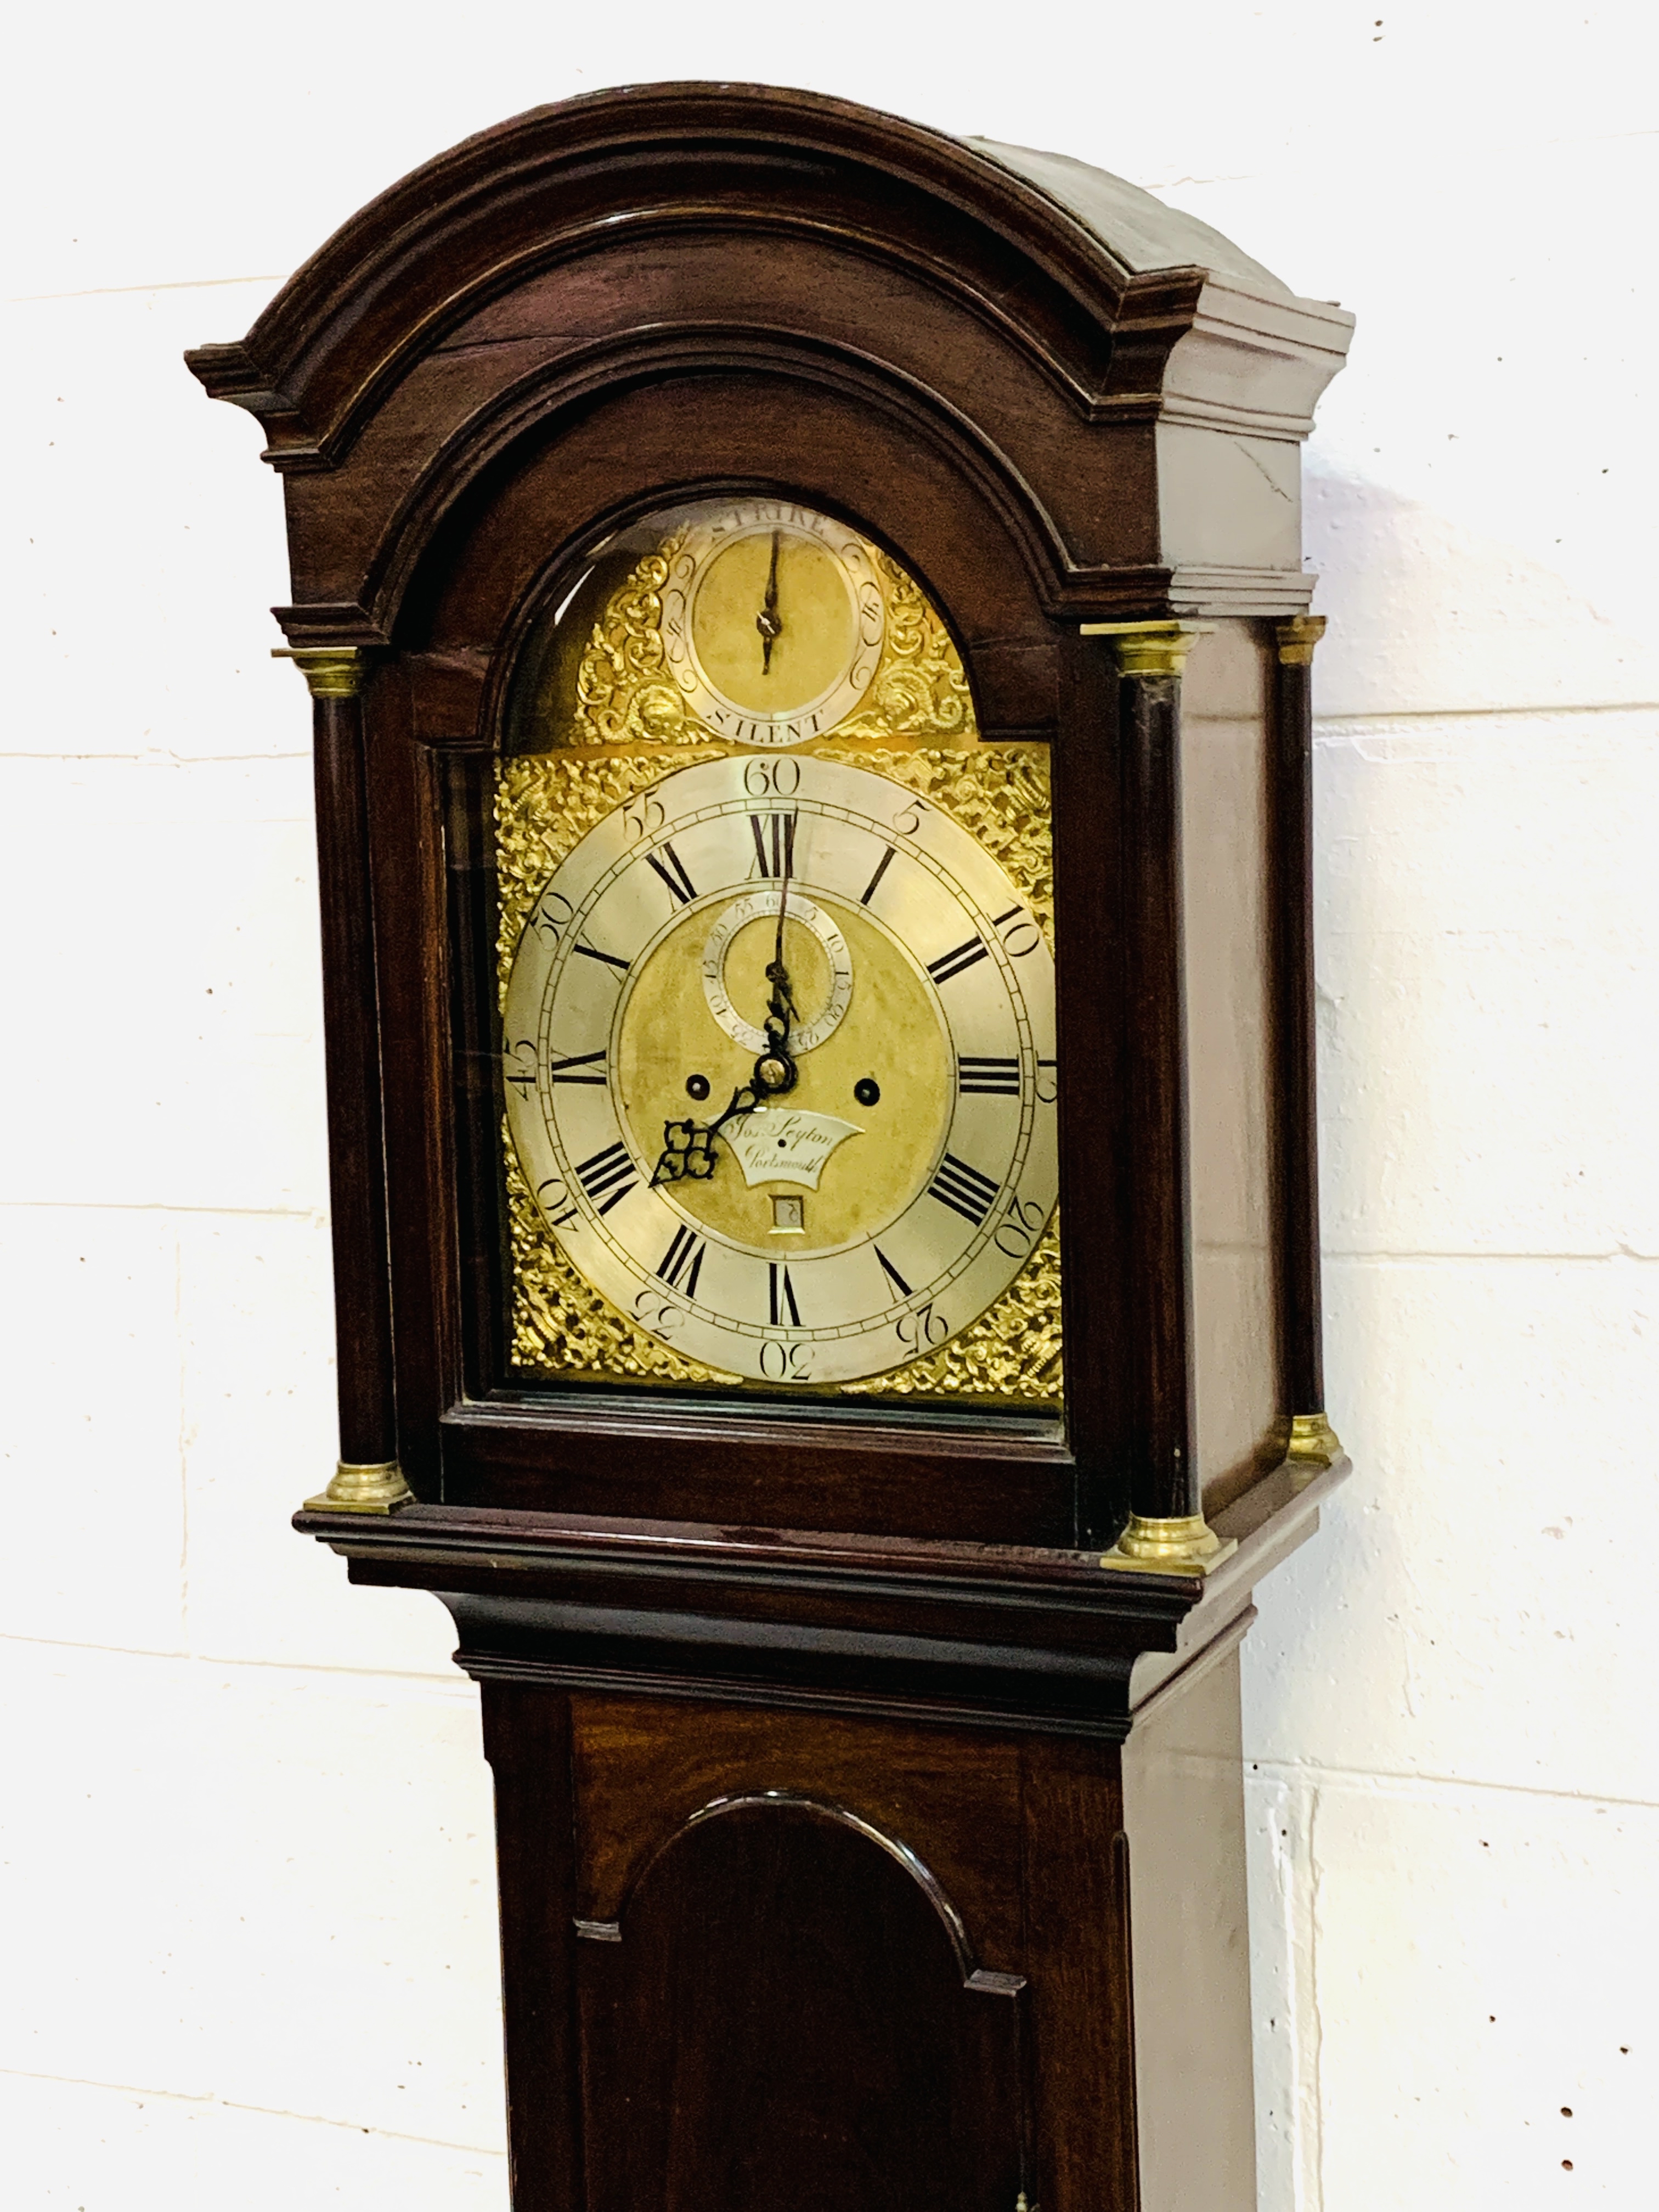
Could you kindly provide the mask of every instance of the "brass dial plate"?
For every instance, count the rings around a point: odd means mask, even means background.
[[[854,1382],[937,1352],[998,1300],[1042,1240],[1056,1193],[1052,957],[1032,908],[988,853],[948,815],[864,768],[811,757],[720,761],[684,769],[600,821],[544,885],[519,941],[504,1006],[508,1121],[526,1182],[568,1261],[614,1308],[683,1358],[772,1385]],[[760,1125],[718,1145],[715,1172],[697,1186],[653,1184],[665,1121],[675,1112],[712,1120],[744,1072],[744,1051],[712,1017],[700,985],[702,952],[720,915],[755,890],[761,835],[787,813],[801,892],[832,917],[852,958],[851,999],[832,1035],[801,1056],[799,1088],[760,1111],[838,1123],[839,1132],[787,1132],[779,1176],[750,1176],[739,1156]],[[817,938],[803,928],[796,957],[809,1020],[830,981],[806,967]],[[707,1087],[707,1108],[687,1099],[692,1080]]]

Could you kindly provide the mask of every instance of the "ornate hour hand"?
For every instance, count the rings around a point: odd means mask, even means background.
[[[713,1176],[717,1162],[714,1140],[730,1122],[755,1110],[763,1101],[750,1084],[734,1091],[726,1109],[713,1122],[702,1125],[691,1119],[665,1121],[664,1126],[665,1146],[652,1175],[652,1187],[686,1180],[708,1180]]]
[[[763,641],[763,673],[769,674],[774,643],[781,634],[782,625],[778,614],[778,572],[781,538],[781,531],[775,529],[772,534],[769,569],[762,609],[756,617],[756,626]]]
[[[770,988],[763,1028],[768,1040],[767,1048],[756,1065],[755,1079],[771,1094],[792,1090],[797,1079],[795,1063],[788,1050],[792,1029],[798,1017],[793,996],[793,987],[783,958],[784,928],[790,884],[791,853],[786,845],[781,878],[774,957],[764,972]]]
[[[705,1125],[689,1119],[664,1122],[665,1147],[653,1172],[652,1185],[684,1180],[706,1180],[713,1176],[717,1162],[714,1140],[730,1123],[763,1107],[768,1100],[793,1090],[798,1079],[797,1066],[788,1048],[796,1014],[791,980],[782,957],[784,926],[790,878],[787,856],[781,881],[774,957],[764,972],[770,988],[763,1028],[767,1044],[755,1063],[750,1083],[735,1091],[726,1109],[715,1121]]]
[[[796,1079],[795,1066],[780,1048],[770,1048],[757,1060],[750,1082],[734,1091],[726,1110],[714,1121],[702,1125],[690,1118],[664,1122],[665,1146],[652,1175],[652,1186],[686,1180],[708,1180],[713,1176],[718,1160],[714,1140],[732,1123],[764,1107],[769,1098],[793,1087]],[[787,1024],[782,1037],[787,1042]]]

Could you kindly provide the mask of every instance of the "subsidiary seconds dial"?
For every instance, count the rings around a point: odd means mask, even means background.
[[[572,1265],[620,1311],[689,1358],[761,1383],[824,1385],[873,1376],[937,1349],[994,1304],[1036,1245],[1056,1201],[1053,960],[1030,907],[997,861],[947,814],[871,770],[810,757],[749,757],[684,769],[606,817],[578,844],[543,888],[520,941],[505,1000],[504,1069],[511,1135],[535,1200]],[[756,1052],[782,1030],[791,1081],[781,1091]]]

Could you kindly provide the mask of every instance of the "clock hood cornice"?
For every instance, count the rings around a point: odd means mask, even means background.
[[[198,348],[187,362],[210,394],[248,408],[265,428],[268,460],[289,477],[297,599],[337,614],[289,633],[368,642],[388,635],[416,558],[406,526],[419,509],[422,532],[515,438],[607,391],[720,368],[801,377],[882,402],[988,483],[1046,605],[1061,616],[1166,611],[1294,611],[1308,597],[1296,538],[1297,447],[1346,349],[1352,318],[1328,304],[1302,300],[1210,228],[1106,173],[1061,157],[942,134],[837,99],[767,87],[689,83],[621,88],[532,110],[465,141],[371,201],[295,274],[240,343]],[[1231,440],[1237,530],[1218,530],[1213,450]],[[304,475],[345,477],[333,498],[296,498]],[[1079,435],[1112,463],[1092,483],[1079,465]],[[1188,484],[1203,476],[1205,515],[1195,516]]]

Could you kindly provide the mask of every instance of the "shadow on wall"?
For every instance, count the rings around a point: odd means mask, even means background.
[[[1482,536],[1436,511],[1358,477],[1323,472],[1310,460],[1304,483],[1304,531],[1309,562],[1321,575],[1315,604],[1331,625],[1316,664],[1316,709],[1321,718],[1659,703],[1659,647],[1620,631],[1559,574],[1510,545]]]

